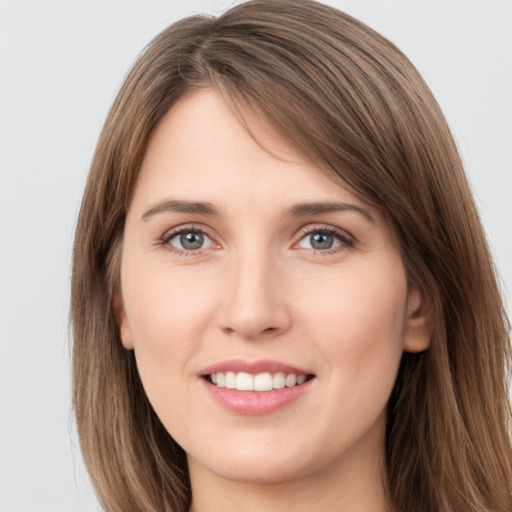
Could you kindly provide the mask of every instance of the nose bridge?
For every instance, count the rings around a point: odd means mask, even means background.
[[[289,327],[290,319],[284,292],[284,276],[280,268],[278,260],[268,247],[257,246],[257,244],[247,244],[244,248],[240,248],[232,258],[230,263],[228,284],[226,288],[220,327],[226,332],[237,333],[241,338],[250,339],[265,338],[274,336],[285,331]]]

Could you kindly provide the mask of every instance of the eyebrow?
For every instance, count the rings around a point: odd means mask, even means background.
[[[312,203],[303,203],[295,205],[288,210],[288,215],[295,217],[311,216],[324,213],[346,212],[347,211],[358,213],[371,223],[375,225],[375,220],[368,210],[360,206],[354,204],[341,202],[316,202]]]
[[[205,202],[174,200],[170,199],[157,204],[153,206],[142,215],[142,220],[145,221],[157,214],[165,212],[173,212],[195,214],[211,216],[220,216],[219,211],[210,202]]]
[[[300,203],[292,206],[285,214],[285,216],[298,217],[312,216],[325,213],[345,212],[348,211],[357,213],[363,216],[369,223],[375,224],[375,220],[366,208],[349,203],[339,202],[313,202],[311,203]],[[157,214],[167,212],[172,212],[194,214],[210,216],[220,216],[220,212],[212,203],[206,202],[179,200],[169,199],[157,204],[153,206],[142,215],[141,220],[146,221],[151,217]]]

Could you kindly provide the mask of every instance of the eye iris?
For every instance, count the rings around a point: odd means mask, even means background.
[[[180,235],[180,242],[183,248],[189,250],[193,250],[200,249],[204,242],[204,236],[199,232],[193,231],[189,231]]]
[[[310,235],[310,241],[312,249],[322,250],[332,248],[334,239],[332,235],[325,233],[320,233],[318,232]]]

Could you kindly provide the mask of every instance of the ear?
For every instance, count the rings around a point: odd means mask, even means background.
[[[121,342],[125,349],[132,350],[134,347],[131,329],[127,318],[122,298],[120,293],[117,289],[114,293],[112,304],[115,319],[118,329],[121,340]]]
[[[407,309],[407,314],[404,332],[403,350],[407,352],[420,352],[426,350],[430,345],[433,332],[431,309],[428,304],[423,293],[415,286],[411,286],[409,290]]]

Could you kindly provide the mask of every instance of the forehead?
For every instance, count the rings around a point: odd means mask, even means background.
[[[219,92],[214,89],[204,89],[187,95],[171,108],[155,129],[147,148],[136,187],[133,206],[141,208],[163,199],[168,195],[184,200],[211,202],[225,208],[235,204],[242,209],[261,208],[262,202],[269,208],[276,208],[287,203],[313,201],[348,201],[362,203],[348,188],[334,182],[326,172],[313,163],[297,148],[253,111],[244,112],[250,131],[239,120]]]

